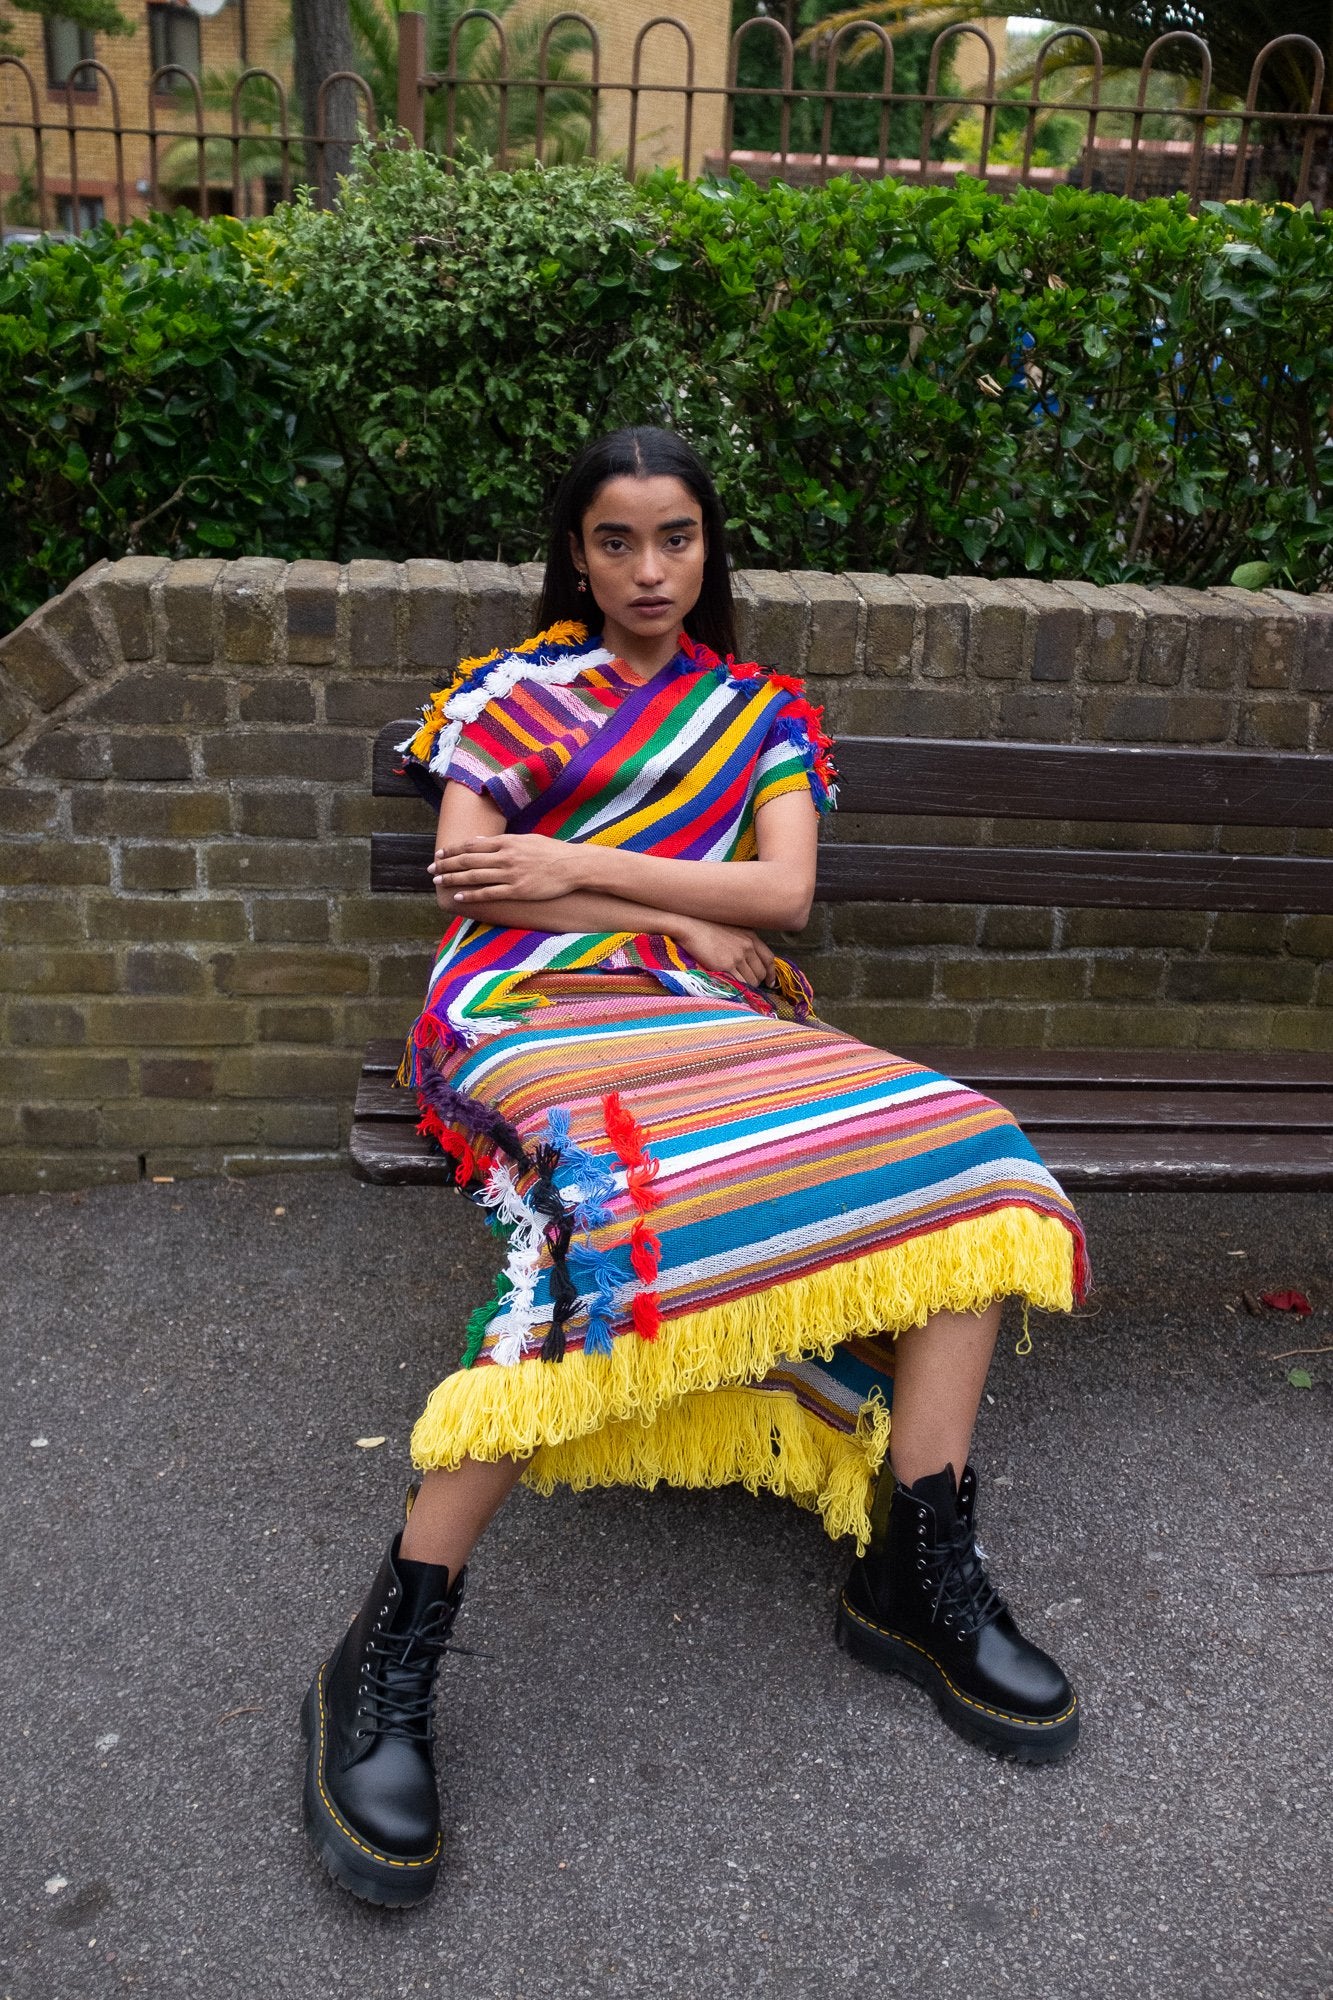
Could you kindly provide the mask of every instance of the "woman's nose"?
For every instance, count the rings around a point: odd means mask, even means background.
[[[656,548],[649,546],[639,552],[635,564],[634,579],[637,586],[655,585],[662,581],[665,573],[664,564],[660,553]]]

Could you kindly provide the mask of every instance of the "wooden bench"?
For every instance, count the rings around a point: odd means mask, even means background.
[[[1307,1189],[1333,1186],[1333,1054],[912,1047],[896,1051],[986,1092],[1011,1110],[1066,1187],[1122,1189]],[[1000,819],[1290,828],[1333,828],[1333,755],[858,737],[837,739],[840,816],[902,813],[988,821]],[[912,845],[825,839],[820,849],[816,894],[821,900],[1209,911],[1333,913],[1333,858],[1216,852]],[[350,1141],[355,1171],[373,1182],[446,1182],[451,1164],[417,1132],[414,1096],[392,1086],[401,1045],[374,1040],[367,1050]],[[374,835],[370,860],[373,890],[429,894],[430,836]],[[386,726],[376,742],[373,789],[378,797],[414,793],[395,748],[416,725],[405,719]]]

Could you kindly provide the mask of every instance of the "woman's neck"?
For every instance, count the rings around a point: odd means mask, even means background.
[[[679,634],[676,629],[659,637],[647,637],[631,632],[612,619],[606,619],[602,634],[602,644],[640,680],[649,680],[666,666],[678,651]]]

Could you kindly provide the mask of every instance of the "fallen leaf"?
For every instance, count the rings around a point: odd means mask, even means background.
[[[1308,1371],[1298,1368],[1294,1368],[1288,1371],[1287,1380],[1290,1385],[1299,1389],[1310,1389],[1313,1385],[1311,1376]]]
[[[1243,1291],[1241,1295],[1242,1301],[1247,1312],[1252,1315],[1259,1315],[1262,1309],[1258,1297],[1250,1291]]]
[[[1263,1305],[1281,1311],[1291,1311],[1303,1316],[1310,1315],[1313,1309],[1310,1302],[1304,1293],[1291,1289],[1260,1294]]]
[[[387,1441],[385,1435],[367,1436],[358,1438],[355,1442],[358,1447],[364,1449],[371,1449],[382,1445]]]

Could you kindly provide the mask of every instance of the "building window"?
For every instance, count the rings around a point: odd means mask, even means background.
[[[70,235],[80,234],[91,230],[104,219],[105,207],[104,198],[80,195],[76,212],[73,195],[61,195],[56,198],[58,225],[61,230]]]
[[[155,72],[171,64],[197,78],[201,75],[200,35],[199,16],[189,8],[170,4],[149,4],[148,11],[152,67]],[[160,93],[190,89],[185,77],[174,73],[160,80],[156,87]]]
[[[92,31],[63,16],[51,16],[45,21],[44,28],[47,80],[51,88],[63,89],[73,73],[77,72],[74,88],[94,93],[98,80],[96,71],[78,70],[78,65],[94,57],[94,35]]]

